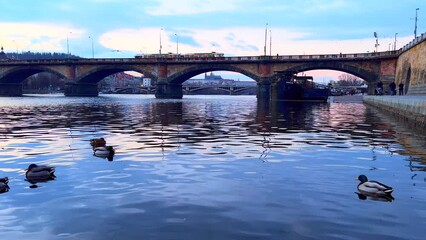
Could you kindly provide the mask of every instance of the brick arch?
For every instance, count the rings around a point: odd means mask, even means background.
[[[29,77],[35,74],[43,72],[47,72],[55,75],[61,78],[62,78],[66,79],[67,77],[61,73],[52,69],[43,67],[27,67],[23,68],[21,67],[18,67],[11,69],[0,75],[0,83],[6,83],[19,84],[21,83]]]
[[[75,79],[75,82],[78,83],[95,84],[99,82],[106,77],[116,73],[127,71],[134,71],[142,74],[147,77],[154,79],[157,77],[148,71],[141,70],[140,68],[129,66],[106,66],[104,67],[97,67],[96,69],[89,71],[83,75]]]
[[[353,66],[339,62],[309,62],[311,63],[306,63],[298,66],[287,69],[285,70],[292,72],[297,72],[295,73],[313,70],[333,70],[345,72],[351,74],[360,78],[369,83],[376,82],[379,76],[375,73],[368,71],[358,67]]]
[[[255,74],[241,68],[230,65],[225,64],[222,64],[218,65],[198,65],[189,67],[172,75],[168,77],[168,82],[172,84],[181,84],[192,77],[193,77],[200,74],[212,71],[227,71],[236,72],[244,75],[251,78],[257,82],[261,81],[260,80],[260,77]]]

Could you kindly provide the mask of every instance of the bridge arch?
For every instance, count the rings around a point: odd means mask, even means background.
[[[339,62],[311,62],[309,63],[305,63],[301,65],[287,69],[285,70],[287,71],[299,73],[299,72],[303,72],[313,70],[334,70],[348,73],[358,77],[369,83],[373,83],[377,80],[379,76],[377,74],[361,68],[346,64]]]
[[[143,74],[143,75],[152,79],[156,79],[156,76],[149,72],[136,66],[121,66],[123,65],[115,66],[110,66],[112,65],[108,66],[98,67],[85,73],[85,74],[77,78],[76,78],[75,82],[77,83],[86,84],[96,84],[106,77],[120,72],[131,71],[137,72]]]
[[[37,74],[43,72],[47,72],[57,76],[60,78],[68,79],[66,78],[68,77],[64,75],[60,72],[53,70],[49,68],[41,67],[27,67],[23,68],[21,67],[17,67],[7,71],[0,75],[0,83],[7,84],[20,84],[29,77],[35,74]]]
[[[227,71],[236,72],[244,75],[258,82],[260,81],[260,77],[255,74],[241,68],[230,65],[222,64],[218,65],[198,65],[189,67],[179,72],[168,77],[168,82],[171,84],[181,84],[187,80],[193,77],[203,73],[214,71]]]

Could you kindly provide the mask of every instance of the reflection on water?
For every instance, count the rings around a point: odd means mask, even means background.
[[[0,177],[9,177],[9,192],[0,195],[0,230],[4,239],[267,239],[423,239],[424,233],[422,223],[426,222],[426,179],[426,158],[424,133],[414,132],[377,111],[361,104],[339,103],[328,104],[286,103],[279,102],[267,103],[257,102],[253,96],[193,96],[178,100],[158,100],[150,96],[107,95],[96,98],[67,98],[59,96],[34,96],[18,98],[0,98]],[[355,194],[358,182],[354,180],[360,173],[393,186],[395,200],[391,202],[372,201]],[[56,167],[57,178],[53,181],[37,183],[37,189],[30,189],[25,179],[25,170],[30,163]],[[89,140],[103,138],[115,150],[114,161],[109,162],[95,156]]]

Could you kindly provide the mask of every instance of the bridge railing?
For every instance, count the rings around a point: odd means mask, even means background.
[[[426,33],[422,33],[421,35],[414,39],[410,42],[404,46],[403,46],[402,50],[403,52],[406,51],[420,43],[426,40]]]
[[[343,59],[363,59],[387,57],[395,57],[399,55],[403,49],[394,51],[357,53],[322,54],[312,55],[284,55],[262,56],[243,56],[221,57],[173,57],[165,54],[164,57],[148,58],[100,58],[90,59],[86,58],[64,59],[53,59],[31,60],[12,60],[2,61],[1,64],[45,64],[62,64],[66,63],[89,64],[112,63],[138,63],[169,62],[192,62],[229,61],[262,61],[266,60],[281,61],[317,60],[325,59],[329,60],[336,59],[336,60]],[[422,34],[415,43],[409,43],[412,44],[416,44],[420,41],[426,38],[426,34]],[[405,45],[404,49],[408,47]]]

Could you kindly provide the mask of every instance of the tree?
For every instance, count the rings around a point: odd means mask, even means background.
[[[346,74],[339,75],[338,78],[339,79],[337,82],[333,82],[336,84],[334,85],[343,86],[359,86],[363,85],[364,81],[361,79],[353,75],[344,73]]]

